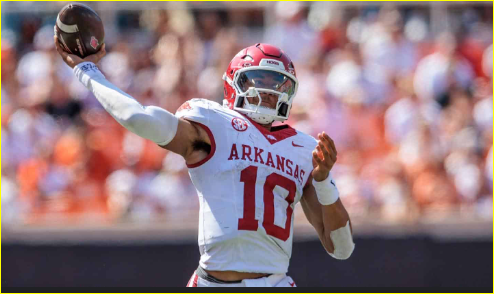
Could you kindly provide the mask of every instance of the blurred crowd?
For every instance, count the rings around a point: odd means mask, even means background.
[[[440,218],[453,214],[492,220],[492,132],[492,5],[464,6],[457,10],[445,8],[444,19],[433,19],[428,7],[357,6],[321,2],[309,3],[287,2],[266,3],[267,7],[240,8],[234,3],[225,3],[222,9],[189,9],[188,4],[169,2],[163,9],[117,12],[109,20],[103,12],[108,54],[99,65],[108,79],[145,105],[157,105],[173,112],[186,100],[196,97],[222,102],[223,94],[221,77],[231,59],[241,48],[260,42],[270,43],[281,47],[294,61],[300,84],[288,124],[313,136],[324,130],[335,140],[339,156],[332,173],[339,188],[341,197],[353,217],[414,222],[425,216]],[[48,17],[37,17],[33,14],[10,15],[3,10],[1,47],[2,223],[35,223],[55,221],[63,224],[87,222],[154,221],[162,217],[183,218],[186,213],[197,213],[198,202],[184,162],[181,158],[125,130],[106,113],[91,94],[74,78],[70,68],[63,64],[53,47],[53,27],[58,10]]]

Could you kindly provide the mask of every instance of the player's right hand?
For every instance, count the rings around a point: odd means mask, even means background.
[[[97,53],[90,55],[83,59],[76,55],[65,52],[58,41],[58,39],[56,35],[54,37],[55,46],[57,51],[60,55],[65,63],[70,67],[73,68],[77,65],[83,62],[92,62],[96,64],[97,63],[106,55],[105,44],[102,45],[100,50]]]

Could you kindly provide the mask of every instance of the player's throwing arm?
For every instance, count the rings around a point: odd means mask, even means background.
[[[202,160],[207,154],[203,152],[193,152],[192,143],[198,140],[209,144],[209,138],[204,130],[183,119],[179,119],[171,113],[159,107],[153,106],[143,106],[131,96],[124,92],[108,81],[100,71],[96,65],[106,54],[105,46],[104,44],[98,52],[83,59],[75,55],[65,52],[58,41],[57,36],[54,37],[56,49],[61,56],[65,63],[73,69],[76,76],[85,87],[90,90],[108,113],[118,122],[124,127],[130,131],[144,138],[151,140],[161,146],[184,157],[189,164]]]

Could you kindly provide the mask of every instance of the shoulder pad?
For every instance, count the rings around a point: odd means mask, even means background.
[[[222,107],[218,103],[205,99],[198,98],[194,98],[187,101],[180,106],[177,110],[175,116],[180,118],[184,117],[183,118],[201,123],[207,122],[210,116],[210,113],[219,107]]]

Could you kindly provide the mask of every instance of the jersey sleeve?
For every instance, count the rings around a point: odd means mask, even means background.
[[[212,110],[210,101],[203,99],[194,98],[194,99],[189,100],[182,104],[177,110],[175,114],[176,117],[200,123],[206,125],[210,124],[209,123],[210,118]]]
[[[318,140],[312,136],[304,133],[299,132],[297,133],[302,134],[301,139],[302,137],[304,147],[307,151],[308,152],[310,153],[312,159],[312,152],[316,147],[318,144]]]
[[[187,164],[187,168],[195,168],[200,166],[207,162],[211,158],[213,157],[216,151],[216,142],[215,137],[212,130],[218,129],[217,123],[218,121],[218,115],[215,116],[215,108],[218,104],[210,100],[194,98],[182,104],[177,110],[175,116],[178,118],[182,118],[195,123],[205,131],[209,137],[210,141],[210,151],[207,157],[197,163],[191,165]]]

